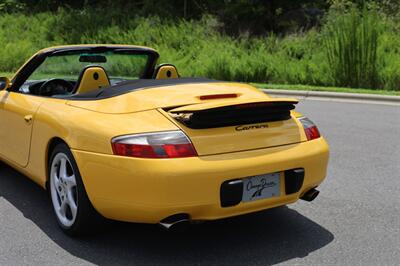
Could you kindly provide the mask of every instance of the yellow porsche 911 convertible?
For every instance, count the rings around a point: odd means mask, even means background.
[[[97,218],[103,217],[122,221],[159,224],[171,229],[196,221],[211,220],[234,216],[292,203],[301,198],[311,202],[318,194],[316,187],[325,179],[329,154],[328,145],[311,120],[294,111],[297,100],[288,98],[272,98],[250,85],[199,78],[181,78],[173,64],[156,65],[159,55],[155,50],[145,47],[118,45],[74,45],[48,48],[40,51],[24,64],[11,80],[0,78],[0,158],[48,190],[56,218],[62,230],[71,235],[85,233]]]

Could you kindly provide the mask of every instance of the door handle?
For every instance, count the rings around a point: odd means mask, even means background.
[[[24,118],[25,122],[30,123],[32,122],[33,116],[31,115],[28,115],[24,116]]]

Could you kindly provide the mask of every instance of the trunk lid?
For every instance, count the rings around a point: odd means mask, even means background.
[[[265,148],[298,143],[302,141],[301,127],[292,113],[297,100],[285,98],[277,99],[273,98],[263,99],[242,99],[217,101],[188,105],[176,108],[168,109],[170,108],[159,109],[165,116],[176,124],[180,129],[186,133],[191,140],[197,152],[200,156]]]

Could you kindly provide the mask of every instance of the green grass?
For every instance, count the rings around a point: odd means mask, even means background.
[[[307,85],[297,85],[277,84],[255,83],[251,84],[259,88],[269,89],[286,90],[292,90],[315,91],[329,92],[352,93],[359,93],[370,94],[385,95],[400,96],[400,91],[377,90],[357,88],[330,87],[313,86]]]
[[[15,74],[14,73],[6,72],[0,72],[0,77],[4,77],[13,78],[11,77]]]
[[[323,42],[330,68],[330,72],[336,86],[371,88],[375,88],[379,87],[378,62],[377,51],[378,53],[378,41],[382,32],[383,26],[381,21],[378,16],[377,11],[373,10],[369,10],[365,7],[361,10],[354,7],[349,12],[342,14],[336,14],[336,16],[330,16],[327,24],[325,25]]]

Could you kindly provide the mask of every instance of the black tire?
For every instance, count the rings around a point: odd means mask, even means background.
[[[58,143],[52,151],[48,164],[49,173],[48,171],[49,183],[49,192],[53,210],[58,224],[63,231],[67,234],[71,236],[75,236],[84,235],[89,233],[93,233],[95,229],[97,229],[101,222],[102,218],[94,208],[90,201],[88,197],[80,174],[79,169],[69,148],[65,143]],[[71,225],[67,226],[62,222],[57,214],[56,208],[53,201],[54,201],[52,194],[53,193],[51,188],[52,184],[51,176],[52,166],[54,159],[64,155],[68,158],[76,183],[76,189],[74,195],[76,198],[76,203],[77,209],[75,219]]]

